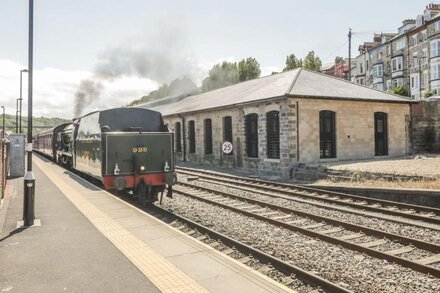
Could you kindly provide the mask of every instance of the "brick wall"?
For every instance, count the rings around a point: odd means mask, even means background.
[[[412,150],[415,152],[429,152],[440,153],[440,100],[434,101],[423,101],[412,105],[411,109],[412,111]]]

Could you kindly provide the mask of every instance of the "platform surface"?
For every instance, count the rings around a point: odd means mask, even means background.
[[[34,156],[34,174],[36,178],[36,216],[41,222],[41,226],[24,229],[16,229],[17,224],[22,218],[23,194],[23,179],[9,180],[9,192],[2,208],[5,218],[0,225],[0,267],[0,292],[201,292],[288,292],[288,289],[265,276],[205,245],[108,193],[97,188],[88,182],[44,159]]]

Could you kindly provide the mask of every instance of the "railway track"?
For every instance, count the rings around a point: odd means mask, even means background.
[[[292,211],[285,207],[272,205],[268,203],[221,192],[217,190],[195,186],[190,183],[181,182],[175,187],[176,195],[186,197],[228,210],[293,231],[333,244],[337,245],[378,258],[396,263],[415,271],[439,278],[440,266],[434,267],[428,264],[437,260],[437,255],[440,251],[440,247],[434,244],[364,227],[360,227],[347,223],[343,223],[330,219]],[[211,224],[205,225],[196,218],[186,217],[177,210],[170,210],[156,205],[147,209],[157,214],[167,222],[178,223],[174,226],[191,236],[212,246],[228,255],[240,253],[238,260],[256,269],[255,263],[259,271],[275,279],[288,286],[300,280],[305,283],[329,292],[353,292],[349,289],[357,290],[357,286],[339,281],[319,271],[285,259],[265,250],[264,247],[247,242],[216,229]],[[407,254],[420,249],[433,253],[422,262],[399,257],[402,253]],[[401,247],[394,249],[394,253],[385,256],[379,248],[388,243],[401,245]],[[347,237],[342,237],[347,243],[343,244],[330,240],[330,236],[346,232]],[[273,269],[284,274],[283,278],[274,278]],[[130,203],[139,207],[137,201],[129,198]],[[366,239],[365,245],[355,240]],[[367,293],[371,290],[359,290]],[[312,233],[322,234],[320,237]],[[377,240],[371,240],[372,235]],[[168,201],[172,205],[173,201]]]
[[[238,213],[296,232],[356,251],[377,258],[384,259],[414,270],[440,278],[440,269],[429,265],[440,261],[440,246],[427,242],[362,226],[344,222],[321,216],[241,196],[223,192],[210,188],[202,187],[182,182],[173,189],[182,195]],[[413,260],[399,256],[404,255],[411,257],[411,252],[419,252],[424,249],[425,255],[427,251],[429,256]],[[391,244],[400,246],[384,252],[382,247]]]
[[[268,254],[262,251],[216,231],[205,226],[173,212],[165,208],[158,206],[154,206],[149,208],[160,215],[165,217],[165,221],[169,222],[170,220],[174,222],[177,220],[179,224],[175,225],[179,230],[183,230],[188,234],[194,237],[196,232],[198,233],[197,239],[201,241],[205,240],[209,238],[209,245],[218,248],[219,245],[225,245],[228,247],[221,251],[230,256],[236,249],[244,256],[238,260],[246,264],[253,258],[265,264],[265,267],[258,269],[267,272],[273,268],[285,274],[287,277],[283,278],[283,282],[286,286],[293,281],[292,276],[308,284],[321,289],[327,292],[336,292],[347,293],[352,291],[329,281],[315,274],[302,269],[299,267]]]
[[[190,236],[209,245],[244,264],[254,268],[263,273],[274,278],[273,274],[282,273],[284,277],[275,279],[288,287],[293,283],[303,283],[303,286],[310,286],[307,291],[320,292],[322,290],[326,292],[347,293],[354,292],[350,290],[319,276],[318,274],[303,269],[298,266],[266,253],[256,248],[246,244],[195,221],[193,221],[173,211],[158,205],[142,206],[139,202],[131,196],[123,195],[120,193],[114,193],[114,195],[145,211],[180,230]],[[240,254],[234,256],[232,254]],[[255,263],[249,264],[253,261]]]
[[[413,221],[415,225],[440,231],[440,209],[408,204],[376,199],[354,195],[327,191],[306,187],[269,181],[237,176],[209,171],[180,167],[175,170],[180,174],[196,176],[208,182],[220,182],[224,185],[228,185],[239,189],[262,193],[289,198],[296,201],[333,209],[341,210],[340,206],[350,208],[343,211],[360,214],[365,216],[376,217],[400,223],[408,223],[408,220]]]

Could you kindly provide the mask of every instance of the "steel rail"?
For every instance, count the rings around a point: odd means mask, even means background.
[[[316,200],[312,201],[309,199],[304,199],[297,196],[278,194],[273,194],[267,191],[259,190],[254,190],[256,189],[244,186],[239,186],[236,184],[222,182],[221,184],[214,179],[207,179],[199,178],[198,181],[207,183],[216,184],[220,184],[223,186],[245,191],[257,194],[274,198],[278,198],[302,204],[307,204],[315,206],[319,208],[326,209],[330,209],[338,212],[347,213],[358,215],[371,218],[375,218],[391,222],[418,227],[425,229],[430,229],[436,231],[440,231],[440,225],[435,225],[435,224],[417,221],[408,222],[405,218],[401,219],[397,217],[390,217],[384,214],[379,214],[378,212],[370,214],[369,215],[370,211],[363,211],[360,209],[349,209],[349,207],[340,206],[332,205],[328,205],[325,203],[321,203]]]
[[[163,208],[156,205],[149,208],[157,211],[162,214],[164,214],[168,217],[176,219],[186,224],[192,228],[204,234],[208,234],[212,238],[219,240],[223,243],[231,247],[234,247],[243,253],[250,254],[266,263],[270,263],[273,267],[287,275],[294,274],[299,279],[306,283],[319,287],[328,292],[339,292],[344,293],[353,292],[318,276],[302,269],[301,268],[270,255],[260,250],[229,237],[223,234],[206,227],[201,224],[197,223],[182,216],[174,213],[164,208]]]
[[[254,182],[254,183],[242,182],[246,180],[252,182],[253,179],[233,178],[236,180],[243,180],[241,181],[234,181],[224,178],[229,176],[218,175],[200,175],[196,173],[200,171],[178,171],[179,173],[192,175],[196,175],[200,177],[214,179],[221,182],[232,183],[237,183],[247,187],[258,188],[268,191],[282,193],[294,196],[300,196],[338,205],[347,206],[390,215],[397,216],[414,220],[417,220],[440,225],[440,218],[435,218],[415,214],[411,214],[399,211],[392,210],[385,208],[359,204],[331,198],[326,198],[318,195],[327,195],[349,198],[353,200],[364,201],[383,205],[396,206],[400,206],[406,209],[412,209],[418,211],[425,211],[426,207],[417,206],[392,202],[390,201],[371,200],[368,198],[358,196],[339,193],[329,192],[317,189],[312,191],[312,190],[306,191],[316,193],[317,195],[306,194],[295,191],[254,184],[269,184],[275,186],[279,183],[269,182]],[[282,186],[285,188],[295,188],[299,190],[301,188],[294,186]],[[440,213],[440,209],[436,209]],[[431,210],[433,208],[427,208]]]
[[[405,245],[412,245],[418,248],[430,251],[436,253],[440,253],[440,246],[432,243],[387,232],[341,221],[322,216],[293,209],[245,197],[224,192],[209,188],[198,186],[183,182],[179,182],[179,185],[205,191],[246,202],[279,211],[289,214],[293,214],[302,217],[306,217],[316,221],[328,223],[329,224],[343,227],[354,232],[361,232],[377,237],[384,237],[390,240],[398,242]],[[178,186],[177,186],[175,191],[179,191]]]
[[[438,208],[430,207],[399,202],[388,200],[379,199],[368,197],[358,195],[325,190],[311,187],[272,181],[234,175],[223,173],[222,174],[211,171],[191,168],[185,167],[176,167],[177,172],[179,169],[191,172],[197,172],[214,176],[217,176],[239,180],[243,180],[256,183],[262,184],[266,184],[285,188],[296,189],[304,191],[316,192],[316,193],[348,198],[361,201],[365,201],[369,202],[373,204],[379,204],[383,205],[394,206],[404,209],[412,209],[429,213],[432,213],[440,215],[440,209]]]
[[[202,197],[191,194],[187,192],[177,191],[177,188],[173,188],[176,192],[183,195],[206,203],[224,208],[246,216],[254,218],[271,224],[277,226],[315,238],[319,239],[332,244],[339,245],[348,249],[369,255],[376,258],[383,259],[393,262],[416,271],[434,276],[440,279],[440,269],[419,263],[383,252],[366,247],[340,239],[329,236],[325,234],[306,229],[261,215],[250,212]]]

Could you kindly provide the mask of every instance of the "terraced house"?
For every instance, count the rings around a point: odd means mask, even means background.
[[[376,33],[373,42],[373,46],[363,46],[355,59],[366,64],[365,73],[363,68],[357,67],[352,80],[360,84],[364,84],[368,86],[379,90],[388,91],[395,89],[397,87],[403,87],[411,98],[416,99],[426,96],[439,93],[440,87],[440,4],[429,4],[426,8],[423,14],[418,15],[415,19],[408,19],[403,21],[402,26],[398,27],[398,34],[381,34],[380,39]],[[370,68],[367,64],[371,64]]]

